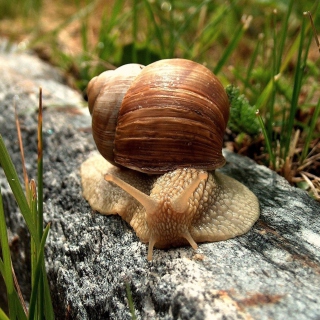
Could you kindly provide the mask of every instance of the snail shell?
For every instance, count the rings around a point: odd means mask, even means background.
[[[137,64],[128,64],[118,68],[115,70],[109,70],[104,72],[90,81],[87,89],[89,110],[92,116],[92,134],[98,149],[104,158],[114,165],[118,165],[114,161],[114,142],[119,108],[120,108],[123,98],[135,77],[139,74],[144,66]]]
[[[88,89],[89,107],[92,113],[93,136],[99,151],[109,162],[146,173],[163,173],[179,168],[189,167],[213,170],[224,165],[225,160],[222,154],[223,136],[229,116],[229,102],[223,86],[213,73],[205,67],[197,63],[183,59],[168,59],[158,61],[145,67],[138,65],[127,65],[119,68],[114,71],[108,71],[93,79],[89,84]]]

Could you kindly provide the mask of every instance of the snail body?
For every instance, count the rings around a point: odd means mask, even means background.
[[[259,203],[254,194],[239,182],[214,170],[226,163],[222,153],[223,136],[229,116],[229,102],[223,87],[217,78],[206,68],[192,61],[181,59],[169,59],[156,62],[146,67],[132,64],[107,72],[92,80],[88,87],[89,108],[92,115],[93,137],[101,154],[88,159],[81,165],[81,174],[84,197],[88,200],[92,208],[104,214],[118,214],[131,225],[142,242],[149,242],[148,259],[152,259],[153,247],[164,248],[189,244],[196,250],[198,242],[225,240],[247,232],[259,217]]]

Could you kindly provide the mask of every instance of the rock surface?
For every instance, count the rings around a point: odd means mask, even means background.
[[[223,242],[201,244],[196,252],[190,247],[177,248],[168,250],[155,250],[152,263],[146,260],[147,246],[139,241],[130,227],[118,216],[104,216],[92,211],[86,201],[82,198],[79,173],[79,166],[95,149],[90,130],[90,118],[87,112],[80,108],[82,98],[63,84],[59,73],[32,56],[25,54],[1,54],[0,55],[0,131],[18,168],[20,164],[13,110],[13,103],[15,99],[20,115],[28,170],[31,177],[35,177],[36,159],[36,113],[38,86],[42,86],[44,93],[44,174],[45,222],[53,222],[47,244],[46,256],[47,270],[57,319],[131,319],[126,291],[127,284],[131,289],[137,319],[320,319],[320,205],[302,191],[292,187],[282,178],[270,170],[246,158],[226,152],[227,164],[221,171],[237,179],[249,187],[258,196],[261,207],[261,217],[250,232],[243,236]],[[28,294],[27,280],[28,248],[26,241],[27,236],[2,171],[0,171],[0,181],[17,261],[15,265],[20,282],[25,282],[24,293]]]

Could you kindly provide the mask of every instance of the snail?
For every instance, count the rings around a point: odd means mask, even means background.
[[[107,71],[92,79],[88,85],[88,99],[89,109],[92,116],[92,132],[97,148],[101,155],[95,155],[86,160],[80,167],[83,195],[93,209],[103,214],[118,214],[131,225],[142,242],[149,244],[147,259],[152,260],[153,248],[166,248],[190,244],[196,250],[197,243],[225,240],[244,234],[250,229],[259,217],[259,203],[257,197],[244,185],[232,178],[215,170],[226,163],[222,154],[223,138],[229,115],[229,101],[223,86],[214,74],[203,65],[184,59],[168,59],[155,62],[145,67],[137,64],[130,64],[111,71]]]

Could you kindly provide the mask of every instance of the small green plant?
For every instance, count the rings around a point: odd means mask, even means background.
[[[228,126],[234,133],[245,133],[251,136],[256,136],[260,131],[260,125],[258,120],[256,116],[256,108],[250,105],[248,99],[242,94],[240,94],[240,89],[232,85],[227,85],[226,90],[230,103],[230,116]]]
[[[14,271],[14,267],[11,260],[10,250],[8,242],[5,218],[5,213],[3,208],[1,190],[0,191],[0,233],[2,256],[0,259],[0,271],[5,283],[7,292],[9,315],[10,319],[54,319],[54,315],[52,305],[49,287],[45,269],[44,252],[45,243],[50,227],[49,223],[43,231],[43,210],[42,177],[43,168],[42,151],[42,112],[41,91],[40,89],[38,128],[38,188],[34,179],[29,182],[24,163],[24,156],[18,119],[17,122],[18,136],[20,144],[24,175],[26,193],[25,195],[14,166],[4,143],[2,136],[0,134],[0,164],[3,169],[16,201],[25,221],[31,237],[31,296],[29,302],[29,311],[27,309],[21,293],[19,287]],[[9,319],[2,309],[0,309],[0,319]]]

